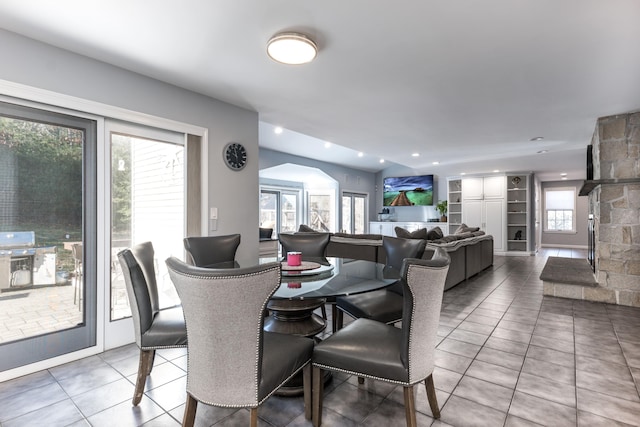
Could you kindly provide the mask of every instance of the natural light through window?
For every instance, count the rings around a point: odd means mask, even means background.
[[[550,232],[575,232],[575,217],[576,193],[574,188],[549,188],[545,190],[545,231]]]

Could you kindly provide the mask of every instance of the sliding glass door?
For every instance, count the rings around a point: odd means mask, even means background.
[[[0,372],[96,345],[96,302],[97,277],[96,270],[97,198],[96,122],[88,119],[0,102]]]
[[[155,266],[161,306],[172,306],[180,303],[165,266],[166,257],[173,256],[183,259],[183,239],[185,235],[185,147],[183,134],[107,120],[106,130],[110,147],[111,165],[111,260],[110,313],[107,331],[109,341],[123,336],[112,331],[113,323],[131,316],[124,280],[117,256],[119,251],[150,240],[155,250]],[[130,332],[127,320],[124,327]]]

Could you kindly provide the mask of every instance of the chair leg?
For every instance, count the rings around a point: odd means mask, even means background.
[[[141,400],[144,393],[144,389],[147,376],[151,369],[149,365],[153,363],[154,355],[156,350],[140,350],[139,364],[133,400],[132,401],[133,406],[137,406]]]
[[[406,419],[406,423],[407,427],[417,427],[416,414],[415,401],[413,389],[413,386],[403,386],[404,392],[404,400]]]
[[[431,410],[434,418],[439,420],[440,416],[440,412],[437,400],[436,393],[434,385],[433,376],[431,375],[425,379],[425,385],[428,399]]]
[[[154,350],[150,350],[151,354],[149,363],[148,368],[147,376],[150,375],[154,365],[156,351]]]
[[[308,421],[312,419],[312,366],[310,362],[307,365],[303,367],[303,394],[305,413],[305,417]]]
[[[195,418],[197,406],[197,400],[187,392],[187,397],[185,407],[182,426],[185,427],[193,427],[195,422]]]
[[[324,391],[324,380],[322,371],[319,367],[313,366],[312,371],[312,384],[313,388],[312,397],[313,402],[312,415],[312,421],[314,427],[318,427],[321,425],[322,421],[323,395]]]
[[[344,321],[343,316],[343,311],[339,309],[336,308],[335,323],[335,331],[339,330],[343,328]]]
[[[334,302],[332,305],[332,331],[333,333],[337,331],[337,323],[338,311],[337,306]]]
[[[250,427],[257,427],[258,415],[258,408],[256,407],[252,408],[250,408]]]

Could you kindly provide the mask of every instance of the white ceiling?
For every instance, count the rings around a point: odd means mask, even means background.
[[[377,172],[392,163],[422,170],[479,173],[494,169],[537,172],[542,179],[558,179],[559,171],[567,172],[569,179],[584,179],[585,149],[592,136],[597,117],[640,110],[640,0],[410,0],[399,2],[376,0],[328,0],[315,2],[296,0],[68,0],[3,0],[0,4],[0,27],[5,29],[259,112],[261,123],[260,146]],[[311,65],[287,66],[271,61],[265,53],[266,40],[279,31],[299,31],[308,34],[319,46],[319,55]],[[274,124],[289,130],[274,139],[270,128]],[[339,153],[322,147],[326,140],[345,149]],[[530,138],[544,136],[543,141],[531,142]]]

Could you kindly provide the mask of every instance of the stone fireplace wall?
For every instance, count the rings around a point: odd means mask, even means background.
[[[640,112],[599,118],[592,141],[594,170],[594,180],[603,182],[589,194],[589,212],[594,215],[595,233],[595,273],[599,286],[590,290],[591,295],[587,299],[623,305],[640,307]]]

